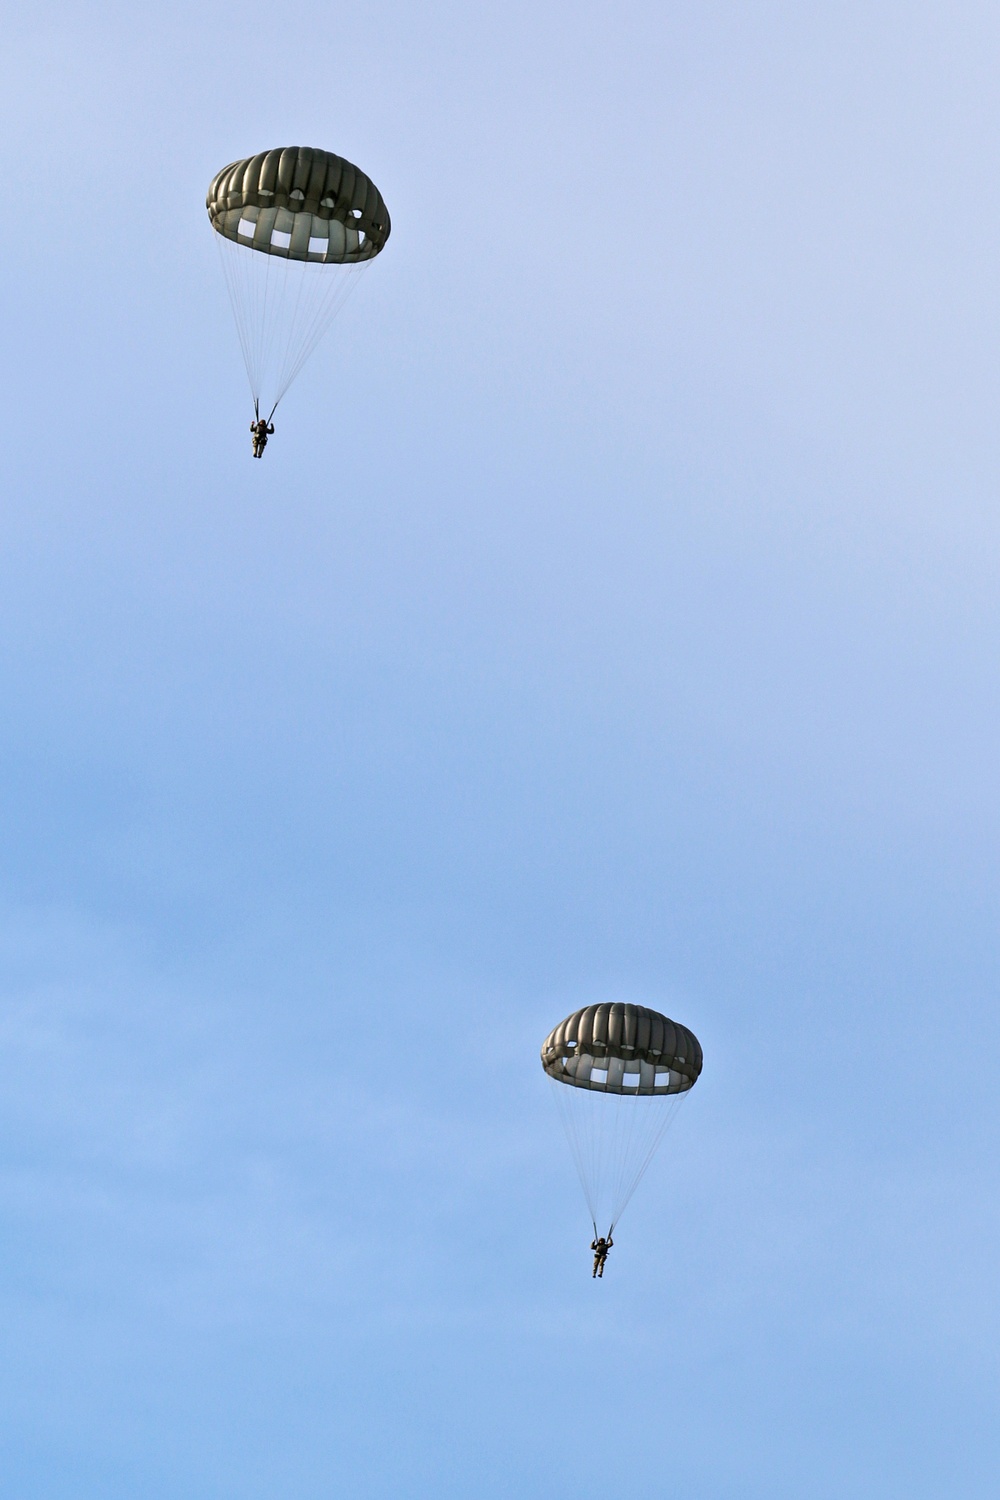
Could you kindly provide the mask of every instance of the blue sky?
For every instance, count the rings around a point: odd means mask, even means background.
[[[247,1500],[440,1496],[729,1500],[993,1497],[997,1464],[997,765],[1000,21],[985,4],[824,4],[239,6],[37,5],[6,16],[0,112],[5,151],[0,572],[0,1338],[0,1463],[9,1500]],[[246,381],[202,202],[211,175],[232,158],[292,141],[337,150],[372,174],[393,213],[392,239],[284,404],[264,462],[250,460]],[[603,1284],[591,1282],[586,1215],[536,1051],[565,1012],[598,998],[634,999],[674,1014],[702,1038],[706,1070],[627,1215]]]

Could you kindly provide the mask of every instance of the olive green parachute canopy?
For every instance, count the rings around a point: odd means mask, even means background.
[[[687,1028],[644,1006],[624,1003],[607,1003],[588,1006],[571,1014],[550,1033],[540,1051],[543,1067],[550,1077],[577,1088],[615,1094],[668,1095],[686,1092],[697,1081],[703,1066],[702,1050],[696,1037]]]
[[[206,203],[231,303],[256,414],[272,414],[340,311],[357,281],[385,245],[391,224],[382,195],[364,172],[336,154],[316,148],[287,147],[256,154],[224,167],[211,182]]]
[[[542,1066],[555,1085],[554,1092],[596,1236],[604,1232],[609,1237],[644,1176],[676,1112],[703,1070],[702,1047],[691,1031],[654,1010],[630,1003],[603,1003],[580,1008],[555,1027],[541,1046]]]
[[[292,260],[350,265],[373,259],[384,246],[391,230],[389,215],[379,190],[364,172],[340,156],[318,148],[289,147],[270,150],[230,164],[215,175],[205,202],[214,229],[225,238],[270,255]]]

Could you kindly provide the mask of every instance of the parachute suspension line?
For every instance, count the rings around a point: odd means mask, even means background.
[[[561,1118],[596,1235],[605,1231],[609,1238],[650,1165],[686,1094],[682,1093],[659,1098],[585,1090],[552,1080]]]
[[[300,263],[294,263],[287,258],[268,255],[263,258],[265,262],[264,289],[264,302],[262,320],[261,382],[262,386],[267,382],[276,363],[276,351],[282,335],[282,331],[287,325],[287,306],[289,299],[291,269],[294,264],[298,272],[302,270]]]
[[[306,276],[310,268],[309,263],[300,264],[294,304],[287,322],[287,331],[284,343],[284,348],[279,368],[279,375],[275,399],[271,414],[272,415],[287,387],[284,378],[289,364],[293,338],[298,329],[300,309]]]
[[[249,384],[257,408],[259,392],[259,384],[256,373],[250,333],[254,323],[251,312],[251,296],[248,276],[241,276],[242,265],[236,258],[235,252],[240,248],[215,232],[213,238],[216,244],[237,328],[237,332]]]
[[[278,381],[275,408],[296,378],[351,295],[371,261],[333,268],[319,264],[302,264],[295,307],[290,324]]]
[[[260,255],[248,245],[237,244],[216,233],[216,238],[252,395],[259,402],[267,369],[269,348],[274,336],[274,297],[272,293],[272,256]]]
[[[301,261],[252,249],[251,244],[234,242],[217,233],[215,235],[251,392],[258,412],[266,391],[270,405],[268,421],[351,293],[370,261],[352,265]]]
[[[597,1226],[598,1204],[594,1186],[597,1178],[593,1136],[588,1139],[579,1126],[578,1116],[574,1111],[571,1100],[562,1096],[570,1092],[565,1085],[553,1080],[552,1085],[555,1090],[555,1097],[583,1193],[592,1221],[596,1238],[599,1232]]]
[[[621,1217],[642,1181],[665,1135],[674,1121],[688,1091],[670,1097],[665,1107],[661,1105],[663,1117],[645,1143],[645,1151],[640,1147],[637,1165],[629,1177],[623,1170],[619,1188],[616,1197],[616,1207],[609,1235]]]

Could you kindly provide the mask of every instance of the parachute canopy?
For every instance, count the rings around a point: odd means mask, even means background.
[[[269,255],[300,261],[353,264],[372,259],[384,246],[390,232],[390,217],[378,189],[365,173],[338,155],[318,148],[292,147],[274,149],[233,163],[221,170],[210,184],[206,204],[213,227],[221,236]]]
[[[261,153],[227,165],[211,182],[206,203],[227,284],[256,413],[273,412],[349,295],[358,277],[383,248],[390,233],[390,218],[381,194],[367,175],[342,157],[318,148],[286,147]]]
[[[541,1051],[542,1065],[551,1078],[578,1088],[616,1094],[665,1095],[681,1093],[694,1086],[704,1065],[701,1047],[693,1033],[654,1010],[627,1002],[586,1006],[566,1018],[546,1038]]]
[[[610,1235],[644,1175],[679,1106],[702,1072],[703,1058],[699,1042],[690,1030],[646,1006],[624,1003],[607,1003],[584,1007],[566,1018],[548,1035],[541,1049],[542,1066],[555,1085],[554,1091],[595,1232]]]

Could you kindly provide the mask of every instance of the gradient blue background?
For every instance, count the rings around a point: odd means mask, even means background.
[[[968,3],[640,3],[204,4],[7,6],[0,83],[3,166],[0,573],[0,1467],[4,1500],[237,1500],[396,1497],[993,1500],[998,1464],[997,701],[1000,345],[1000,24],[995,7]],[[209,178],[233,157],[293,141],[335,148],[372,173],[393,213],[393,238],[283,407],[264,463],[250,460],[245,377],[202,202]],[[652,1003],[691,1025],[705,1043],[706,1071],[623,1224],[604,1284],[591,1282],[586,1214],[536,1052],[568,1009],[608,996]]]

